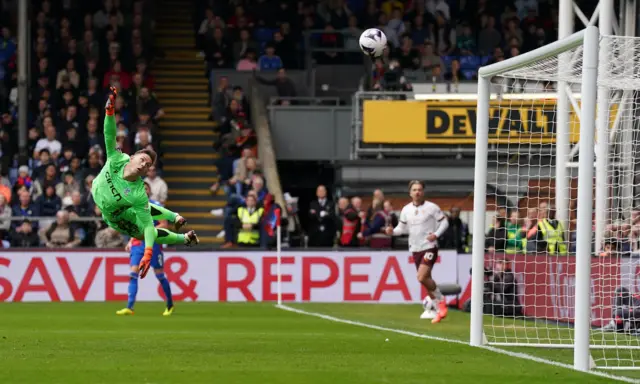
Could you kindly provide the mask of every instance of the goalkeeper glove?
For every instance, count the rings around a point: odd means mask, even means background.
[[[145,247],[144,254],[144,255],[139,265],[139,274],[141,279],[143,279],[149,271],[150,267],[151,257],[152,259],[153,248],[149,248]]]
[[[116,96],[117,96],[117,89],[114,87],[110,87],[110,88],[107,101],[105,106],[105,110],[107,115],[113,116],[115,111],[114,109]]]

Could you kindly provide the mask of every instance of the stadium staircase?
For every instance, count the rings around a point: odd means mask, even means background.
[[[219,244],[224,240],[215,237],[222,229],[222,221],[210,214],[211,209],[224,207],[226,200],[222,192],[212,197],[209,187],[217,180],[218,174],[213,160],[219,155],[213,150],[213,145],[218,136],[213,122],[208,119],[211,109],[208,103],[207,80],[204,76],[204,67],[203,60],[197,57],[193,25],[191,19],[193,13],[192,2],[161,1],[158,11],[156,30],[156,44],[165,54],[154,64],[154,73],[156,80],[155,91],[166,113],[160,125],[160,132],[162,136],[163,168],[163,176],[169,187],[168,208],[181,214],[187,218],[190,229],[196,230],[203,245]]]

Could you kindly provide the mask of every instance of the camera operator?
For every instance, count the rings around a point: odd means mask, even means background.
[[[522,316],[522,309],[518,297],[517,283],[508,259],[499,259],[495,262],[493,270],[485,268],[484,301],[484,313],[498,316],[511,317]]]

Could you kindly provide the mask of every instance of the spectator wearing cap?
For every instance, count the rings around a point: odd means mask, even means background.
[[[38,235],[33,229],[33,226],[30,220],[24,220],[18,225],[16,225],[15,229],[11,233],[11,246],[14,247],[26,248],[33,247],[38,247],[40,242]]]
[[[15,187],[25,187],[28,191],[32,189],[33,185],[33,183],[32,179],[29,175],[29,167],[25,165],[19,167],[18,172],[18,177],[15,183]]]

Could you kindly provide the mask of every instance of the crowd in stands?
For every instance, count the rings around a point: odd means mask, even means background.
[[[100,220],[101,213],[93,202],[90,192],[92,182],[106,160],[102,125],[106,95],[105,90],[111,85],[119,90],[116,104],[117,142],[124,153],[150,147],[158,151],[160,138],[156,127],[164,113],[153,92],[154,79],[150,69],[156,56],[153,38],[153,0],[107,0],[92,2],[58,2],[44,0],[31,2],[30,12],[31,28],[29,47],[18,47],[12,32],[16,30],[15,17],[2,20],[2,44],[0,48],[1,81],[0,98],[1,127],[0,238],[4,246],[29,247],[124,246],[124,239]],[[31,51],[29,94],[29,105],[17,104],[17,58],[27,50]],[[17,118],[19,108],[28,108],[27,160],[18,154],[18,135]],[[147,179],[154,199],[161,201],[166,200],[167,191],[153,167]],[[77,218],[96,218],[88,221]]]
[[[217,123],[216,128],[220,134],[220,139],[216,143],[216,150],[220,155],[217,165],[220,181],[211,186],[211,192],[216,194],[220,190],[224,191],[227,197],[227,203],[224,209],[214,209],[211,213],[215,216],[224,217],[224,229],[219,235],[225,239],[223,249],[236,245],[254,247],[269,247],[275,244],[275,228],[280,221],[281,209],[267,189],[264,175],[258,158],[256,133],[251,123],[249,103],[241,86],[231,86],[226,77],[222,77],[213,95],[213,118]]]
[[[383,30],[387,37],[389,46],[383,58],[375,61],[373,68],[373,88],[389,88],[409,88],[402,71],[418,71],[423,73],[425,78],[434,81],[458,81],[474,79],[481,65],[502,60],[535,49],[556,39],[558,24],[558,2],[551,0],[502,0],[498,1],[478,0],[354,0],[278,1],[254,0],[228,2],[224,1],[201,0],[197,9],[198,18],[194,28],[198,36],[198,47],[209,65],[207,69],[234,68],[240,71],[273,71],[282,68],[297,69],[306,67],[308,53],[319,64],[362,64],[363,55],[359,54],[359,36],[365,29],[375,27]]]

